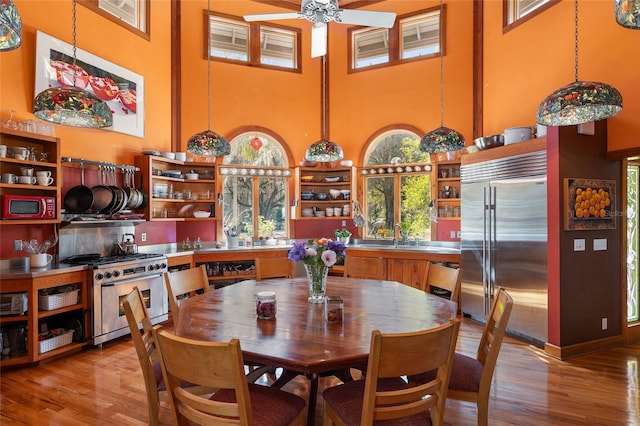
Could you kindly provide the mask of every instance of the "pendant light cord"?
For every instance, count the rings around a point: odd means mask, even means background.
[[[444,76],[443,53],[442,49],[443,44],[442,23],[443,1],[441,0],[440,3],[440,13],[439,18],[440,22],[439,29],[439,42],[440,64],[440,119],[440,127],[444,127]]]
[[[208,34],[207,59],[208,63],[207,70],[207,89],[208,87],[207,95],[207,109],[208,125],[207,130],[211,130],[211,73],[210,75],[211,63],[210,59],[211,57],[211,31],[209,25],[208,30]],[[208,0],[208,8],[209,18],[211,13],[211,9],[210,5],[212,0]]]
[[[575,54],[575,62],[574,66],[575,78],[576,83],[578,80],[578,0],[575,0]]]
[[[76,66],[76,27],[77,23],[76,14],[76,0],[73,0],[72,7],[72,32],[73,54],[73,69],[72,73],[73,77],[73,88],[76,84],[76,73],[77,75]]]
[[[321,73],[322,71],[322,90],[321,99],[322,105],[321,116],[322,134],[321,136],[323,140],[328,140],[326,120],[326,60],[326,55],[321,56],[322,64],[322,68]]]

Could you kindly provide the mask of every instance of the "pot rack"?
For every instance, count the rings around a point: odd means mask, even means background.
[[[74,163],[79,165],[83,165],[94,166],[97,168],[113,168],[118,169],[124,171],[133,171],[135,172],[140,171],[140,168],[135,166],[129,165],[118,164],[114,163],[97,161],[68,157],[62,157],[61,161],[65,167],[76,167],[66,163]]]

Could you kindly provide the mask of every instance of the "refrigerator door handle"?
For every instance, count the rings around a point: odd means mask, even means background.
[[[491,242],[490,235],[491,231],[490,222],[491,213],[490,210],[491,206],[490,193],[490,188],[484,187],[483,190],[483,237],[482,246],[483,244],[482,252],[482,283],[483,287],[482,291],[483,309],[483,314],[488,315],[487,304],[487,296],[489,292],[490,272],[490,264]]]
[[[496,214],[497,206],[497,189],[495,186],[491,186],[490,193],[489,224],[490,232],[489,230],[490,251],[488,259],[489,279],[487,285],[487,290],[485,300],[485,314],[489,315],[495,292],[495,279],[496,275],[495,266],[495,253],[497,250],[497,218]]]

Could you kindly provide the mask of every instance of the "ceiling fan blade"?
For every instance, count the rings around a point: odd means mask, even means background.
[[[318,22],[313,25],[312,30],[312,37],[311,56],[312,58],[322,56],[326,54],[327,50],[327,24],[323,22]]]
[[[369,26],[385,28],[391,28],[394,24],[397,13],[391,12],[368,11],[362,10],[356,10],[342,9],[342,10],[337,11],[335,21],[346,24]]]
[[[248,22],[257,21],[269,21],[274,20],[295,19],[301,17],[299,12],[284,12],[282,13],[255,14],[244,15],[244,19]]]

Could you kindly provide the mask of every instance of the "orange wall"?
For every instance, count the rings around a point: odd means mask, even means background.
[[[544,98],[558,88],[574,81],[574,0],[565,0],[505,34],[502,33],[502,1],[484,1],[484,135],[501,133],[505,128],[535,124],[537,107]],[[579,1],[579,79],[607,82],[617,88],[623,96],[623,111],[608,121],[608,151],[640,147],[640,91],[638,84],[640,76],[640,32],[623,28],[615,22],[613,1],[583,1]]]
[[[142,149],[149,147],[168,150],[170,146],[171,79],[170,68],[170,1],[154,1],[152,5],[151,40],[147,41],[100,16],[83,6],[77,5],[77,47],[143,76],[145,85],[145,138],[140,138],[110,131],[85,129],[56,125],[56,136],[61,138],[61,155],[88,159],[133,164],[133,155],[139,154]],[[36,29],[68,43],[72,43],[72,2],[68,0],[15,0],[23,22],[23,43],[19,49],[0,53],[0,116],[5,120],[9,109],[15,110],[17,119],[33,119],[32,102],[35,95],[34,91],[36,39]]]

